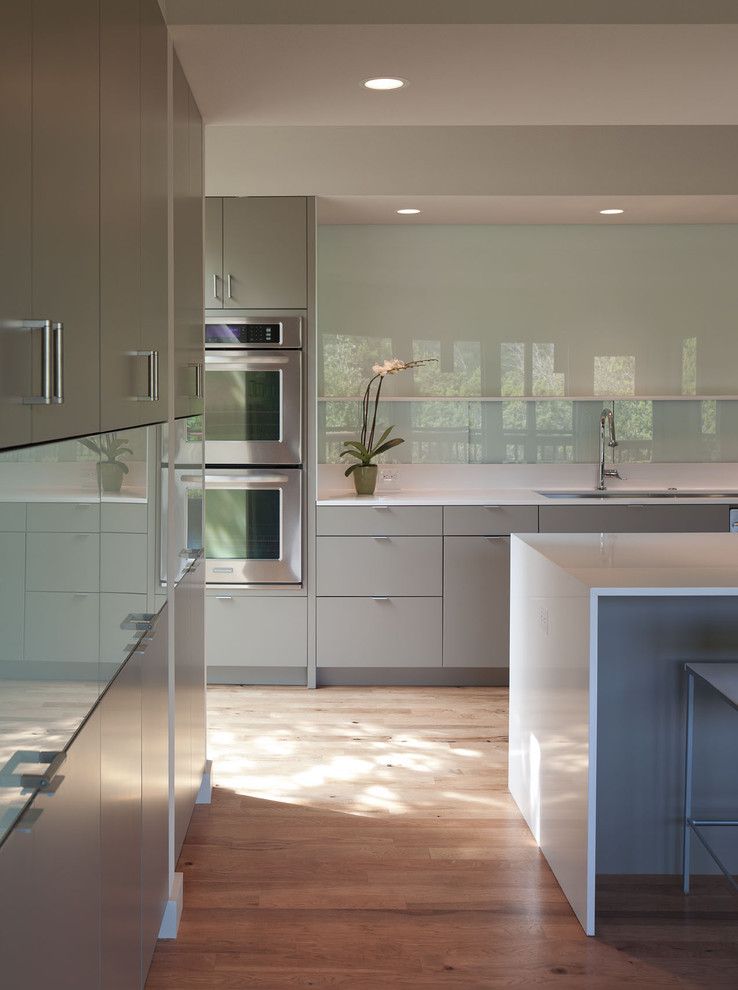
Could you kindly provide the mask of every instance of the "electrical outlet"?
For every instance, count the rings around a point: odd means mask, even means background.
[[[549,610],[544,606],[538,606],[537,615],[539,627],[543,630],[544,635],[548,636],[550,627],[549,616]]]
[[[399,468],[395,465],[386,464],[379,467],[379,483],[378,487],[383,491],[396,491],[400,489],[399,476]]]

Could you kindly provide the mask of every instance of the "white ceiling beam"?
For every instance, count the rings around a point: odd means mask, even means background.
[[[554,196],[620,195],[641,196],[732,195],[738,193],[738,127],[724,126],[469,127],[463,126],[391,127],[260,127],[213,125],[206,128],[206,194],[211,195],[355,195]]]

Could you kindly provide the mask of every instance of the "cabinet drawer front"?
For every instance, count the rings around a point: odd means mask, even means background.
[[[319,667],[437,667],[442,665],[442,598],[390,598],[386,599],[325,597],[317,600],[317,663]]]
[[[248,598],[223,592],[219,594],[208,593],[206,600],[206,661],[209,666],[262,667],[304,667],[307,663],[307,599],[303,597]]]
[[[317,542],[317,594],[321,596],[372,596],[376,595],[411,596],[442,596],[442,570],[443,550],[441,537],[381,537],[320,537]]]
[[[373,536],[377,535],[414,536],[442,536],[442,507],[430,506],[320,506],[317,510],[317,532],[319,536]]]
[[[26,503],[11,503],[0,503],[0,532],[26,533]]]
[[[101,539],[100,590],[106,592],[116,592],[147,593],[147,555],[148,549],[147,536],[140,534],[102,533]]]
[[[25,659],[29,661],[52,662],[87,662],[97,664],[99,657],[99,594],[88,594],[29,592],[26,596],[25,635]],[[95,670],[93,677],[98,676]]]
[[[100,528],[100,504],[95,502],[81,503],[29,503],[27,509],[28,530],[34,532],[83,533],[97,533]]]
[[[640,503],[628,505],[596,506],[541,506],[539,518],[541,533],[566,532],[570,533],[625,532],[727,532],[729,528],[729,505],[645,505]]]
[[[448,536],[507,535],[514,533],[538,533],[538,506],[518,506],[489,504],[484,506],[449,506],[444,509],[444,534]]]
[[[444,540],[444,604],[443,665],[450,667],[507,667],[509,663],[509,537],[449,537]]]
[[[34,591],[54,591],[99,592],[99,581],[100,539],[98,535],[83,533],[27,533],[27,589]]]
[[[103,532],[118,533],[147,533],[148,527],[148,508],[147,504],[125,503],[109,503],[103,502],[101,508],[101,528]]]

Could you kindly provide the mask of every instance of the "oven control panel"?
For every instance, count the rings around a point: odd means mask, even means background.
[[[206,314],[205,327],[205,347],[211,349],[226,349],[271,348],[298,349],[302,347],[303,314],[261,313],[249,314],[238,312],[218,315],[210,313]]]
[[[281,344],[283,340],[283,325],[279,322],[242,324],[238,323],[206,323],[206,330],[205,341],[206,345],[212,344],[248,345]]]

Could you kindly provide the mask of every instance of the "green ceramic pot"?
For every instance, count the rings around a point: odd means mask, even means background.
[[[96,465],[99,485],[100,490],[104,493],[119,493],[121,489],[124,472],[120,464],[113,462],[101,462]]]
[[[362,466],[355,469],[352,474],[357,495],[373,495],[376,487],[378,467],[375,463],[370,465]]]

